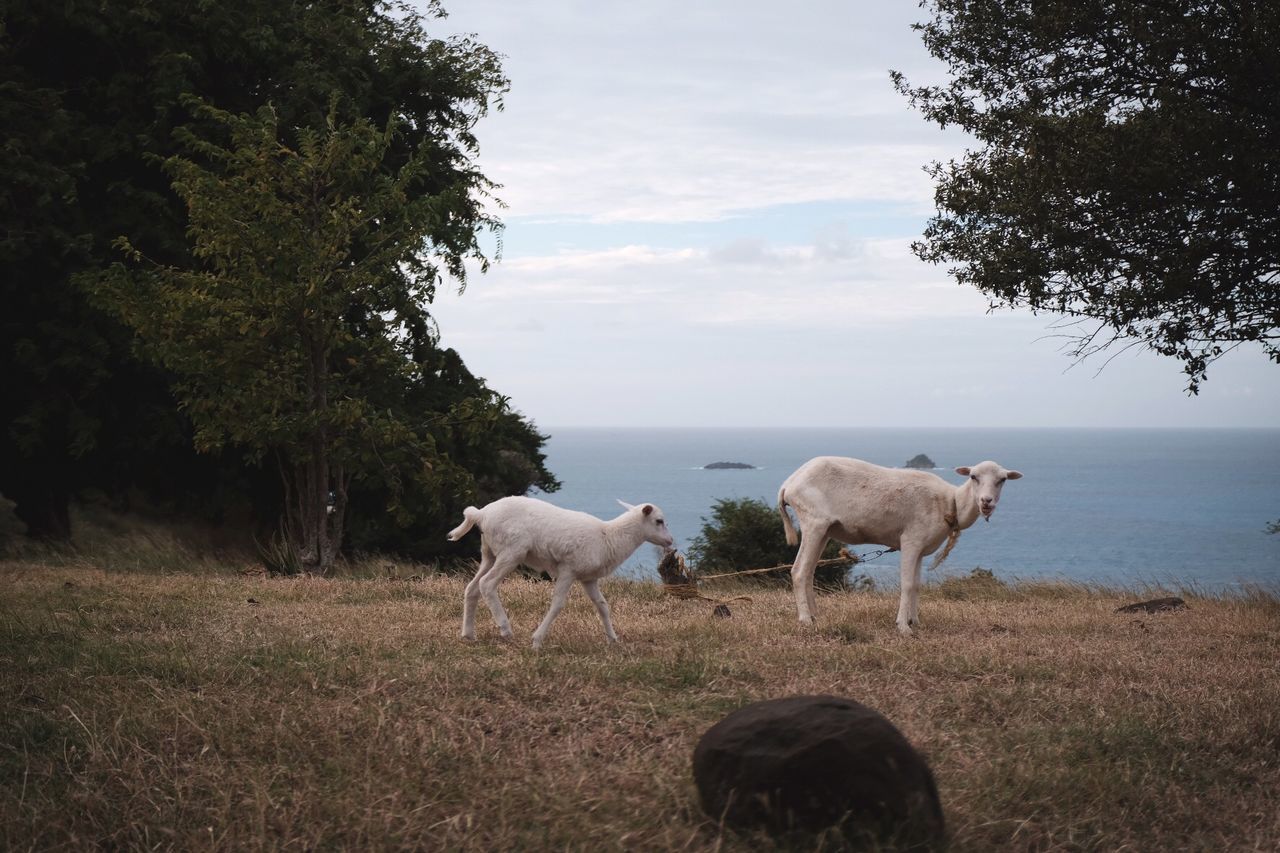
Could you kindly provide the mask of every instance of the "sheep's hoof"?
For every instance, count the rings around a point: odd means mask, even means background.
[[[465,642],[473,643],[476,642],[476,638],[474,634],[463,633],[460,638]]]
[[[900,634],[905,637],[911,637],[915,635],[911,625],[903,623],[899,623],[897,627]]]

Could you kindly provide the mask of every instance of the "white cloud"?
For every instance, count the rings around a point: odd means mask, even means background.
[[[716,325],[767,326],[771,328],[860,327],[872,322],[900,322],[922,317],[966,318],[984,311],[985,301],[976,291],[955,286],[938,270],[923,265],[910,254],[908,239],[856,239],[844,237],[837,252],[826,243],[804,246],[775,246],[761,239],[741,241],[709,249],[661,249],[644,246],[628,246],[596,251],[568,251],[546,256],[520,258],[496,265],[487,277],[476,279],[464,300],[478,311],[545,312],[552,303],[636,306],[678,314],[683,326]],[[446,312],[469,310],[446,305]]]
[[[1051,317],[987,312],[986,298],[912,256],[903,218],[932,212],[932,188],[922,166],[961,153],[965,139],[930,127],[889,84],[888,69],[903,70],[914,84],[936,82],[941,75],[908,25],[921,14],[913,3],[855,3],[839,0],[602,4],[580,0],[469,0],[451,5],[450,29],[470,32],[504,54],[513,85],[506,109],[479,126],[482,171],[505,186],[497,194],[511,206],[499,214],[521,230],[519,246],[485,276],[475,275],[464,297],[442,294],[434,307],[446,345],[458,348],[471,368],[543,425],[785,425],[1209,426],[1280,423],[1280,376],[1256,349],[1232,354],[1215,365],[1200,398],[1186,398],[1178,363],[1134,350],[1100,372],[1097,358],[1074,369],[1051,335]],[[823,220],[822,209],[853,211],[846,223]]]
[[[909,111],[888,80],[890,67],[927,75],[931,62],[908,26],[919,14],[909,5],[819,2],[779,7],[766,3],[645,3],[643,11],[574,3],[473,0],[450,11],[449,28],[472,31],[504,55],[513,86],[504,110],[481,125],[482,167],[499,184],[510,216],[584,215],[597,222],[714,220],[754,207],[832,199],[893,200],[927,211],[933,196],[922,165],[957,153],[962,141],[957,134],[940,132]],[[886,30],[899,36],[891,46],[883,37]]]
[[[986,314],[986,298],[911,257],[907,240],[850,239],[844,255],[834,255],[815,244],[782,246],[758,241],[729,252],[721,249],[660,249],[643,246],[570,252],[497,264],[489,275],[475,279],[465,296],[443,295],[434,307],[446,345],[460,349],[470,366],[542,425],[937,425],[1070,426],[1267,424],[1280,419],[1280,393],[1274,368],[1256,353],[1234,353],[1215,366],[1200,398],[1186,398],[1176,363],[1134,350],[1115,359],[1104,371],[1096,358],[1074,368],[1048,328],[1051,319],[1013,313]]]

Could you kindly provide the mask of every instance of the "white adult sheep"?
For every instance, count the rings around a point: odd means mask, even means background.
[[[801,533],[800,546],[791,573],[800,623],[812,625],[816,606],[813,584],[814,569],[829,538],[848,544],[875,544],[900,550],[900,603],[896,622],[899,632],[910,636],[917,625],[922,558],[948,543],[932,566],[936,568],[949,553],[961,531],[971,526],[980,515],[990,521],[1006,481],[1022,478],[1022,474],[990,461],[953,470],[967,479],[957,487],[930,472],[880,467],[851,457],[818,457],[804,464],[783,483],[777,499],[788,544],[797,545],[797,535],[786,507],[794,509]]]
[[[608,605],[598,587],[598,580],[612,572],[645,541],[667,548],[674,544],[661,511],[652,504],[633,506],[619,501],[627,511],[609,522],[581,512],[568,510],[534,499],[519,496],[502,498],[479,509],[470,506],[464,510],[464,522],[448,534],[449,541],[457,541],[475,525],[481,529],[481,563],[464,594],[462,639],[475,639],[475,609],[482,594],[504,639],[514,636],[496,589],[504,578],[521,564],[546,572],[555,580],[550,608],[533,635],[533,649],[540,649],[552,623],[564,605],[573,583],[579,581],[599,614],[609,643],[617,641]]]

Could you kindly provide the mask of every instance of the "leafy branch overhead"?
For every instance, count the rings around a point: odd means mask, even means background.
[[[1063,315],[1072,354],[1081,358],[1117,345],[1140,345],[1180,360],[1194,394],[1215,358],[1244,343],[1257,343],[1272,360],[1280,362],[1280,8],[1276,3],[1209,0],[1168,4],[1123,0],[1081,4],[1072,0],[925,0],[931,19],[916,26],[931,54],[947,63],[951,80],[942,86],[913,86],[895,71],[894,84],[927,119],[943,127],[959,125],[979,142],[959,160],[931,165],[938,211],[913,249],[926,262],[951,264],[955,279],[985,292],[992,308],[1024,307]]]

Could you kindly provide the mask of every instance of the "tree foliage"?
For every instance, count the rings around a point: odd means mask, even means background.
[[[796,547],[787,544],[781,520],[776,509],[757,499],[739,499],[726,498],[715,501],[710,519],[704,518],[702,529],[690,544],[688,554],[697,571],[706,574],[764,568],[777,565],[791,565],[796,555]],[[815,586],[825,589],[843,589],[847,583],[847,573],[853,561],[821,566],[815,571]],[[744,576],[743,580],[774,583],[789,583],[789,567],[773,572]],[[841,546],[832,540],[826,545],[821,560],[837,559]]]
[[[947,63],[951,79],[946,85],[913,87],[895,71],[895,84],[932,123],[964,127],[980,144],[959,160],[932,165],[938,211],[914,251],[927,262],[952,264],[957,281],[980,288],[994,308],[1021,306],[1061,314],[1072,354],[1080,358],[1116,345],[1142,345],[1181,361],[1193,394],[1216,357],[1246,342],[1257,342],[1272,360],[1280,361],[1280,32],[1280,5],[1260,0],[1093,0],[924,0],[931,19],[917,26],[930,53]]]
[[[464,258],[476,258],[476,229],[492,223],[482,211],[489,185],[474,165],[476,120],[500,102],[507,85],[497,56],[469,37],[432,38],[426,28],[444,12],[434,1],[412,7],[379,0],[199,0],[60,0],[56,3],[4,3],[0,24],[0,117],[6,129],[6,157],[0,161],[0,332],[0,492],[14,499],[29,531],[68,536],[67,500],[79,488],[92,485],[114,496],[195,492],[220,503],[248,498],[268,513],[281,497],[244,456],[258,453],[274,478],[277,456],[248,432],[259,427],[293,434],[299,423],[267,425],[241,395],[211,401],[209,367],[234,365],[245,381],[276,381],[281,406],[294,399],[294,376],[263,372],[287,357],[261,344],[255,356],[244,339],[224,351],[194,318],[195,290],[166,305],[144,306],[127,289],[97,294],[103,269],[122,258],[113,242],[122,235],[150,260],[128,270],[144,288],[157,268],[189,276],[187,283],[263,262],[263,240],[242,232],[250,253],[239,259],[226,244],[197,258],[185,200],[173,187],[175,156],[228,182],[234,168],[213,149],[233,150],[227,117],[261,118],[259,108],[271,104],[277,144],[300,157],[355,132],[382,152],[379,168],[364,172],[365,187],[345,187],[349,200],[399,176],[404,204],[424,216],[431,232],[417,257],[383,265],[379,283],[361,291],[340,321],[348,339],[336,348],[343,382],[359,387],[366,412],[338,394],[335,409],[377,433],[393,423],[411,425],[412,438],[402,459],[379,446],[352,485],[362,543],[375,548],[381,531],[447,527],[451,503],[500,485],[506,494],[555,484],[541,456],[542,435],[462,366],[455,352],[439,349],[427,305],[444,273],[462,277]],[[180,358],[175,340],[161,359],[156,335],[138,355],[128,321],[141,323],[143,307],[180,313],[183,298],[189,331],[212,346],[207,358]],[[348,262],[368,272],[387,256],[385,236],[367,231],[350,236]],[[241,312],[222,332],[263,331],[269,306],[244,293]],[[336,219],[308,238],[339,244]],[[211,107],[194,117],[189,105],[197,100]],[[314,267],[335,257],[297,258]],[[210,452],[199,458],[189,451],[195,443]],[[391,361],[396,369],[381,374],[374,368]],[[179,413],[175,393],[189,404]]]
[[[441,274],[425,253],[433,247],[443,263],[462,277],[462,252],[477,254],[474,230],[486,221],[471,208],[480,177],[463,169],[456,185],[431,194],[413,192],[433,167],[426,147],[391,172],[385,165],[398,134],[393,120],[380,129],[365,119],[339,120],[336,96],[324,129],[300,128],[296,149],[282,142],[278,116],[270,106],[239,117],[201,104],[196,115],[227,130],[227,142],[211,141],[188,129],[181,133],[193,155],[168,157],[164,165],[187,208],[196,267],[159,265],[134,271],[118,263],[104,279],[98,297],[138,333],[149,355],[175,374],[178,401],[193,422],[197,449],[218,451],[229,444],[279,466],[285,495],[286,535],[303,568],[323,573],[331,567],[343,538],[349,490],[353,479],[376,475],[389,487],[390,512],[398,509],[400,471],[433,473],[437,488],[459,489],[430,438],[387,402],[418,366],[405,349]],[[478,428],[489,418],[482,399],[467,399],[448,415]],[[120,243],[138,261],[142,254],[125,239]],[[457,220],[465,220],[465,237],[458,235]]]

